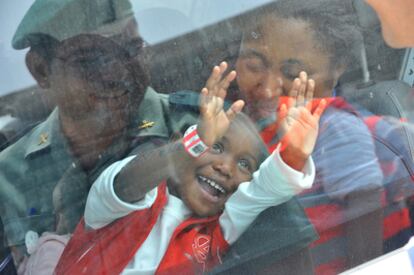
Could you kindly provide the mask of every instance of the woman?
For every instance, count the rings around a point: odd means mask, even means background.
[[[364,123],[346,103],[335,97],[335,87],[340,77],[356,59],[353,54],[361,38],[344,1],[326,1],[282,0],[258,12],[243,30],[243,35],[239,56],[235,64],[237,75],[237,85],[231,92],[232,98],[245,100],[248,114],[253,118],[261,131],[264,140],[272,151],[278,143],[276,107],[279,103],[279,97],[285,95],[298,83],[312,83],[310,77],[315,83],[315,97],[329,98],[330,104],[320,120],[320,132],[313,156],[316,167],[316,181],[311,192],[301,195],[300,200],[321,237],[311,246],[315,273],[326,274],[337,273],[382,254],[382,217],[380,207],[380,192],[382,185],[382,173],[378,164],[371,135]],[[239,241],[241,247],[254,236],[253,232],[260,229],[259,225],[246,233],[244,239]],[[271,218],[268,217],[258,224],[267,224],[271,231]],[[261,240],[256,238],[256,246],[261,241],[267,244],[272,240],[268,238]]]

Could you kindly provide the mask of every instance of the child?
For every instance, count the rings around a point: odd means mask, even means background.
[[[301,152],[313,147],[317,136],[317,123],[324,107],[323,101],[312,115],[309,107],[292,107],[295,112],[286,123],[286,133],[282,151],[277,150],[262,163],[258,172],[254,173],[263,158],[261,139],[249,120],[239,113],[244,103],[240,101],[235,102],[226,113],[222,108],[228,85],[235,77],[235,71],[222,78],[228,64],[223,63],[214,68],[200,99],[200,120],[197,126],[189,128],[182,139],[160,148],[147,155],[131,156],[110,166],[97,180],[92,187],[88,197],[84,220],[79,224],[56,269],[57,274],[103,274],[133,273],[143,274],[164,273],[183,274],[204,272],[220,262],[220,257],[237,239],[262,210],[284,202],[303,189],[311,187],[314,176],[314,165],[308,154],[302,154],[303,167],[296,171],[286,164]],[[299,89],[299,96],[303,97],[307,89]],[[300,127],[306,118],[309,127]],[[270,184],[278,181],[278,185]],[[295,131],[294,138],[291,131]]]

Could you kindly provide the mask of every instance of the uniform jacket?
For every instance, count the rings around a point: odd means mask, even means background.
[[[75,227],[83,213],[85,202],[90,186],[106,167],[118,160],[142,150],[146,150],[162,142],[166,142],[173,133],[181,131],[196,122],[198,115],[191,105],[192,101],[185,99],[192,96],[170,96],[156,93],[153,89],[148,88],[143,100],[135,113],[133,113],[130,125],[125,134],[129,142],[128,146],[124,147],[115,141],[101,156],[94,168],[87,173],[80,168],[76,159],[71,153],[66,139],[61,131],[59,123],[59,110],[55,109],[45,121],[37,126],[15,143],[0,153],[0,214],[4,227],[7,245],[22,245],[27,231],[31,230],[41,234],[46,231],[53,232],[55,224],[55,217],[53,212],[52,193],[56,185],[63,182],[65,193],[64,204],[72,209],[69,209],[71,224]]]

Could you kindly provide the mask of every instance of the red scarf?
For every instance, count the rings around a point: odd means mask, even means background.
[[[121,218],[98,230],[89,230],[85,228],[85,224],[83,218],[78,225],[73,236],[66,247],[55,270],[55,274],[120,274],[135,255],[148,236],[167,202],[166,183],[159,184],[157,198],[151,208],[132,212],[128,216]],[[218,215],[206,218],[197,218],[191,217],[183,222],[175,229],[165,254],[156,270],[156,274],[197,274],[205,272],[220,263],[220,257],[228,248],[228,243],[224,240],[218,220]]]

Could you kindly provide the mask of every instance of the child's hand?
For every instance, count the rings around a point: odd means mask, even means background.
[[[223,75],[228,66],[226,62],[222,62],[219,66],[214,67],[210,76],[206,83],[206,87],[202,88],[200,99],[200,121],[198,125],[198,133],[203,142],[208,146],[212,145],[225,134],[231,122],[234,118],[242,109],[245,101],[239,100],[233,103],[230,108],[226,111],[223,108],[224,102],[227,92],[227,90],[230,84],[236,77],[236,72],[232,71],[224,77]]]
[[[319,120],[326,106],[326,100],[322,99],[312,113],[312,107],[313,95],[315,87],[315,83],[313,79],[308,79],[306,72],[301,72],[298,78],[295,79],[289,95],[288,103],[281,106],[278,119],[280,122],[280,130],[283,131],[284,135],[281,141],[282,145],[282,149],[281,154],[282,158],[288,165],[297,170],[302,170],[305,164],[307,159],[311,154],[314,148],[318,136]]]

